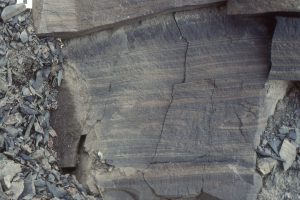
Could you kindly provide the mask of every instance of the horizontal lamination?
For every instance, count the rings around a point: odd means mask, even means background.
[[[214,46],[225,46],[227,45],[232,46],[240,44],[244,44],[247,46],[251,45],[256,46],[262,45],[263,47],[266,43],[266,39],[270,39],[267,37],[262,36],[260,37],[256,37],[246,36],[242,38],[240,37],[232,37],[228,36],[228,38],[224,38],[208,40],[200,41],[199,42],[198,38],[193,38],[189,40],[191,42],[190,46],[191,48],[199,46],[207,47]],[[245,46],[239,46],[240,50],[241,49],[245,48]]]
[[[300,50],[298,44],[300,40],[300,32],[297,27],[300,25],[300,19],[295,17],[296,18],[290,17],[277,17],[277,23],[273,39],[271,56],[272,66],[269,76],[270,79],[281,80],[300,80],[300,60],[297,54]]]
[[[159,194],[164,197],[187,198],[198,196],[202,191],[225,200],[236,200],[245,199],[258,191],[260,181],[255,175],[256,152],[254,151],[255,139],[266,119],[260,117],[266,92],[265,87],[269,70],[269,52],[271,41],[271,32],[264,19],[241,17],[235,18],[227,16],[225,7],[212,7],[189,11],[163,15],[120,26],[108,31],[104,31],[80,38],[72,39],[67,43],[65,52],[70,65],[78,70],[84,79],[90,108],[86,112],[89,126],[82,128],[90,130],[84,145],[90,155],[100,151],[106,160],[110,161],[115,168],[111,173],[103,173],[96,169],[89,175],[94,176],[98,188],[104,188],[104,197],[110,198],[109,193],[120,192],[133,194],[139,200],[155,200]]]
[[[33,6],[33,18],[35,23],[37,34],[55,34],[61,37],[69,38],[72,37],[82,35],[116,26],[120,26],[120,24],[125,24],[131,21],[141,19],[162,13],[168,13],[206,6],[217,3],[225,3],[225,0],[162,0],[138,0],[140,1],[132,0],[85,0],[84,2],[80,0],[66,0],[62,2],[61,0],[51,0],[50,2],[45,0],[35,0]],[[158,22],[150,22],[154,24]]]
[[[79,60],[79,63],[82,58],[79,55],[84,54],[87,58],[91,57],[92,58],[87,61],[90,62],[96,62],[96,63],[101,59],[101,61],[110,61],[114,58],[127,58],[131,56],[136,56],[140,55],[142,56],[146,54],[153,55],[160,53],[163,54],[163,53],[167,53],[171,51],[179,51],[186,48],[186,44],[184,43],[176,43],[166,47],[160,45],[164,45],[157,42],[156,41],[157,45],[153,46],[149,45],[149,48],[136,48],[118,52],[119,53],[105,52],[101,52],[103,51],[97,52],[97,50],[95,53],[93,46],[87,46],[86,49],[80,50],[81,51],[76,51],[68,50],[68,54],[70,54],[71,58],[75,60],[73,61]],[[98,57],[95,58],[95,54],[96,56],[98,52],[100,56],[100,58]],[[100,43],[99,46],[100,46],[104,45]]]

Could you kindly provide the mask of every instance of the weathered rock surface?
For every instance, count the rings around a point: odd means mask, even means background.
[[[73,155],[61,157],[61,166],[66,167],[74,167],[76,163],[76,152],[81,135],[87,135],[84,146],[88,154],[82,158],[85,162],[81,179],[89,183],[92,191],[99,191],[110,200],[122,195],[128,199],[140,199],[145,200],[183,198],[195,198],[205,194],[215,198],[232,200],[245,199],[255,199],[260,186],[260,177],[255,173],[256,161],[255,147],[258,143],[258,135],[267,120],[261,109],[266,95],[265,85],[269,69],[269,54],[271,39],[271,29],[265,20],[259,18],[227,17],[225,7],[214,7],[166,15],[134,23],[109,31],[104,31],[88,36],[70,40],[67,44],[64,52],[68,59],[67,70],[64,89],[67,93],[62,98],[69,99],[68,106],[56,112],[56,129],[61,131],[59,137],[77,141],[70,148],[61,149],[59,155]],[[106,172],[96,166],[92,154],[99,154],[106,163],[114,166],[113,172]],[[58,139],[59,146],[68,144]],[[63,105],[67,101],[58,101]]]
[[[40,34],[50,34],[55,33],[61,37],[71,37],[76,35],[80,35],[102,29],[107,28],[119,23],[135,19],[143,18],[150,15],[154,15],[158,13],[179,11],[208,5],[208,4],[221,3],[225,2],[225,0],[149,0],[104,0],[89,0],[85,1],[79,0],[63,0],[65,1],[57,0],[35,0],[33,6],[33,15],[37,33]]]
[[[275,31],[272,42],[272,51],[271,55],[272,65],[269,77],[271,79],[284,80],[300,80],[300,59],[298,55],[299,50],[300,32],[299,28],[300,24],[300,18],[286,17],[277,17],[277,23]]]
[[[300,1],[298,0],[228,0],[228,5],[227,3],[228,9],[228,13],[231,14],[255,14],[273,12],[299,12],[300,10]]]

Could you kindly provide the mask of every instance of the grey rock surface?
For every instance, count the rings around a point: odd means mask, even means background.
[[[2,179],[6,176],[9,176],[14,177],[16,174],[21,172],[21,165],[10,160],[0,160],[0,179]]]
[[[15,4],[17,5],[12,5],[6,6],[3,10],[1,14],[1,17],[3,21],[6,21],[12,18],[13,17],[18,15],[26,10],[26,8],[25,4]]]
[[[80,35],[115,26],[122,23],[155,15],[159,13],[170,12],[189,9],[197,7],[205,6],[216,3],[224,3],[226,0],[103,0],[89,0],[85,1],[79,0],[53,0],[49,1],[45,0],[35,0],[33,6],[33,15],[37,33],[40,34],[55,34],[61,37],[70,37]]]
[[[62,110],[56,110],[54,125],[59,132],[57,137],[68,138],[71,148],[60,148],[59,153],[62,166],[76,165],[76,157],[63,155],[76,155],[79,146],[84,148],[80,158],[81,180],[85,181],[93,191],[103,191],[104,195],[114,196],[124,192],[134,199],[149,199],[195,198],[203,192],[219,199],[255,199],[261,183],[260,177],[256,173],[256,153],[253,151],[258,143],[258,134],[267,121],[262,108],[266,95],[265,85],[269,69],[268,56],[271,42],[272,30],[262,18],[233,17],[227,16],[225,7],[211,7],[197,10],[164,15],[123,26],[109,31],[104,31],[67,42],[64,54],[69,57],[63,87],[66,92],[62,98],[69,99],[67,106]],[[62,140],[58,139],[59,146],[65,146]],[[83,145],[78,142],[87,135]],[[67,113],[70,118],[64,118]],[[107,166],[107,171],[102,169]],[[70,125],[76,124],[76,128]]]
[[[283,164],[284,170],[288,170],[292,165],[296,158],[297,154],[297,149],[296,145],[292,142],[291,142],[287,139],[285,139],[282,144],[280,151],[280,157],[285,160]]]
[[[271,57],[272,65],[270,73],[269,78],[275,80],[293,80],[295,81],[300,80],[300,59],[297,54],[299,47],[298,42],[300,38],[300,32],[299,28],[300,24],[300,18],[294,17],[277,17],[277,22],[273,38],[272,43]]]
[[[229,15],[230,14],[258,14],[276,12],[299,12],[300,10],[300,1],[298,0],[228,0],[227,6]]]
[[[25,30],[20,34],[20,38],[23,43],[26,43],[27,42],[29,38],[28,37],[27,31]]]
[[[276,165],[277,163],[277,161],[271,158],[262,158],[257,160],[257,167],[258,171],[264,175],[266,175],[270,173]]]

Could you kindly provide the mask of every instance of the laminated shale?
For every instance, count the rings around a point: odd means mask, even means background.
[[[211,198],[228,200],[255,199],[260,189],[262,179],[256,172],[256,154],[255,149],[259,141],[259,135],[266,124],[267,114],[274,103],[279,96],[267,95],[272,91],[265,86],[270,68],[270,52],[274,21],[264,17],[241,17],[227,16],[225,6],[213,6],[206,8],[160,15],[66,41],[64,50],[67,60],[65,77],[62,92],[69,96],[61,96],[59,102],[64,109],[57,110],[53,116],[53,124],[57,130],[62,130],[58,141],[58,153],[61,166],[67,168],[77,168],[77,177],[95,193],[101,193],[104,199],[138,199],[145,200],[178,199],[198,199],[205,194]],[[72,99],[66,106],[64,99]],[[78,158],[78,147],[80,154]]]
[[[297,199],[297,180],[289,181],[295,173],[299,149],[295,144],[298,132],[291,124],[269,134],[268,127],[264,133],[259,147],[259,137],[267,123],[268,117],[274,113],[276,102],[284,96],[289,85],[289,80],[298,80],[298,60],[293,53],[298,47],[291,43],[298,39],[297,19],[285,18],[278,18],[274,36],[275,14],[256,16],[229,16],[225,6],[216,6],[214,3],[223,1],[198,0],[184,1],[136,1],[95,1],[91,0],[84,4],[76,0],[61,1],[53,0],[51,4],[46,1],[37,1],[34,15],[35,25],[39,34],[60,35],[64,37],[84,36],[65,41],[64,55],[68,58],[64,67],[65,75],[58,101],[60,108],[52,116],[52,124],[58,132],[57,146],[59,165],[67,171],[74,170],[81,182],[87,185],[92,192],[99,194],[105,199],[146,200],[192,199],[255,200],[261,187],[261,178],[255,170],[256,166],[264,178],[264,187],[259,195],[259,199],[268,199],[269,194],[284,199]],[[266,6],[265,2],[247,0],[241,1],[231,0],[227,6],[228,10],[243,8],[239,14],[291,11],[297,1],[274,1]],[[292,175],[284,179],[285,173],[277,174],[279,167]],[[289,55],[294,60],[286,59],[281,55]],[[279,194],[289,189],[291,193]],[[286,179],[289,186],[283,187]],[[257,161],[255,149],[260,157]],[[268,82],[268,78],[276,80]]]

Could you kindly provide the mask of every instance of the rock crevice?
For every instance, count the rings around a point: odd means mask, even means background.
[[[174,11],[173,15],[172,15],[177,28],[180,34],[180,39],[182,39],[186,44],[185,50],[184,53],[183,73],[183,78],[181,82],[180,83],[176,83],[172,85],[171,92],[170,102],[168,106],[167,105],[167,109],[163,119],[162,126],[158,142],[156,146],[154,155],[152,160],[151,163],[155,163],[155,159],[157,155],[157,151],[162,138],[165,124],[169,110],[173,102],[174,98],[174,89],[176,85],[185,83],[186,79],[186,70],[187,66],[186,66],[189,43],[186,37],[183,35],[181,30],[177,22],[176,18],[176,14]]]

